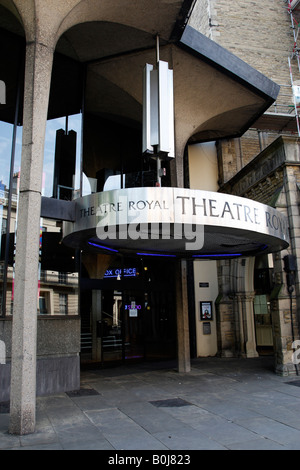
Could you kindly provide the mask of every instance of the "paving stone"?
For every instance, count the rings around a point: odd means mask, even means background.
[[[193,360],[191,374],[177,374],[172,365],[148,364],[110,370],[97,369],[93,371],[82,371],[81,389],[91,391],[43,397],[38,397],[36,433],[26,436],[16,436],[8,434],[9,416],[7,408],[0,414],[0,449],[19,450],[104,450],[108,452],[119,450],[177,451],[184,450],[300,450],[300,386],[287,383],[293,380],[277,376],[267,368],[268,359],[241,360],[214,358]]]

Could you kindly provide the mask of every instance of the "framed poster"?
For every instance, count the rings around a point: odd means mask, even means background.
[[[210,301],[201,301],[200,304],[200,321],[212,321],[213,317],[212,308],[212,302]]]

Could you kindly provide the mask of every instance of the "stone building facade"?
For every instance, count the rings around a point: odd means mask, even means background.
[[[273,259],[268,259],[268,267],[272,269],[272,287],[269,293],[269,298],[276,369],[278,373],[289,374],[297,373],[292,357],[295,347],[292,343],[298,339],[299,312],[298,301],[299,289],[297,276],[295,282],[295,289],[292,295],[292,304],[286,281],[283,257],[287,254],[293,254],[298,260],[299,209],[299,191],[298,187],[299,175],[299,150],[298,137],[286,136],[280,136],[263,151],[256,156],[252,161],[219,189],[223,191],[236,194],[270,204],[286,214],[288,218],[291,237],[291,243],[288,252],[280,252],[273,255]],[[248,296],[253,296],[251,300],[253,306],[255,292],[248,291]],[[223,278],[220,278],[221,285],[223,285]],[[254,270],[254,264],[250,269]]]
[[[299,134],[297,126],[297,114],[292,87],[300,78],[296,35],[299,16],[299,2],[282,0],[250,1],[242,1],[205,0],[196,4],[191,22],[203,33],[265,74],[282,87],[275,104],[240,138],[220,141],[216,143],[219,169],[218,174],[220,191],[245,197],[259,201],[277,208],[288,216],[291,236],[291,243],[288,251],[275,254],[265,262],[265,268],[270,270],[272,287],[268,295],[268,306],[271,317],[274,352],[275,358],[275,368],[278,373],[289,374],[299,373],[292,360],[299,334],[298,326],[300,315],[298,271],[296,275],[295,286],[292,296],[292,305],[286,282],[283,257],[288,254],[295,256],[299,261],[299,187]],[[218,302],[220,328],[219,333],[219,352],[224,355],[243,354],[250,357],[257,354],[258,330],[254,339],[251,324],[256,295],[254,283],[255,270],[259,265],[259,258],[254,261],[220,261],[218,269],[220,294]]]

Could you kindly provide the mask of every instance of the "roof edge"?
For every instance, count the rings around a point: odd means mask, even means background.
[[[276,100],[280,90],[280,86],[235,55],[233,54],[192,27],[188,25],[185,28],[181,37],[178,41],[177,45],[203,60],[239,82],[243,85],[250,89],[255,93],[265,98],[269,106]]]

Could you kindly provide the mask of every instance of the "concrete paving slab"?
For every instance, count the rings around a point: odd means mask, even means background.
[[[148,432],[131,418],[124,414],[121,410],[114,408],[113,409],[86,412],[86,414],[94,425],[98,428],[115,449],[131,449],[142,450],[153,449],[158,450],[167,449]]]
[[[271,419],[264,416],[260,416],[262,417],[253,418],[246,420],[239,420],[239,425],[244,427],[244,428],[252,431],[258,435],[277,443],[287,447],[291,450],[300,450],[300,431],[290,426]]]
[[[7,404],[0,407],[0,450],[101,450],[106,452],[142,450],[155,451],[240,450],[300,450],[300,388],[296,383],[299,377],[278,377],[272,369],[272,358],[265,357],[253,359],[234,359],[206,358],[192,361],[192,371],[188,374],[177,374],[174,362],[128,365],[107,370],[96,366],[94,370],[81,371],[81,390],[77,393],[62,393],[54,396],[38,397],[36,433],[26,436],[15,436],[8,434],[9,416]]]
[[[286,450],[286,447],[271,440],[261,437],[259,437],[255,440],[253,440],[235,443],[229,444],[228,447],[229,450],[246,451],[269,451]]]
[[[170,432],[162,432],[156,433],[153,435],[165,445],[167,449],[179,451],[198,450],[226,450],[225,446],[207,437],[203,433],[199,432],[194,429],[187,427],[183,426],[180,431]]]
[[[169,432],[173,430],[180,430],[182,427],[182,422],[168,414],[165,410],[159,409],[148,403],[140,402],[142,403],[134,403],[122,405],[123,406],[119,409],[149,433],[154,434],[158,432],[163,431]]]

